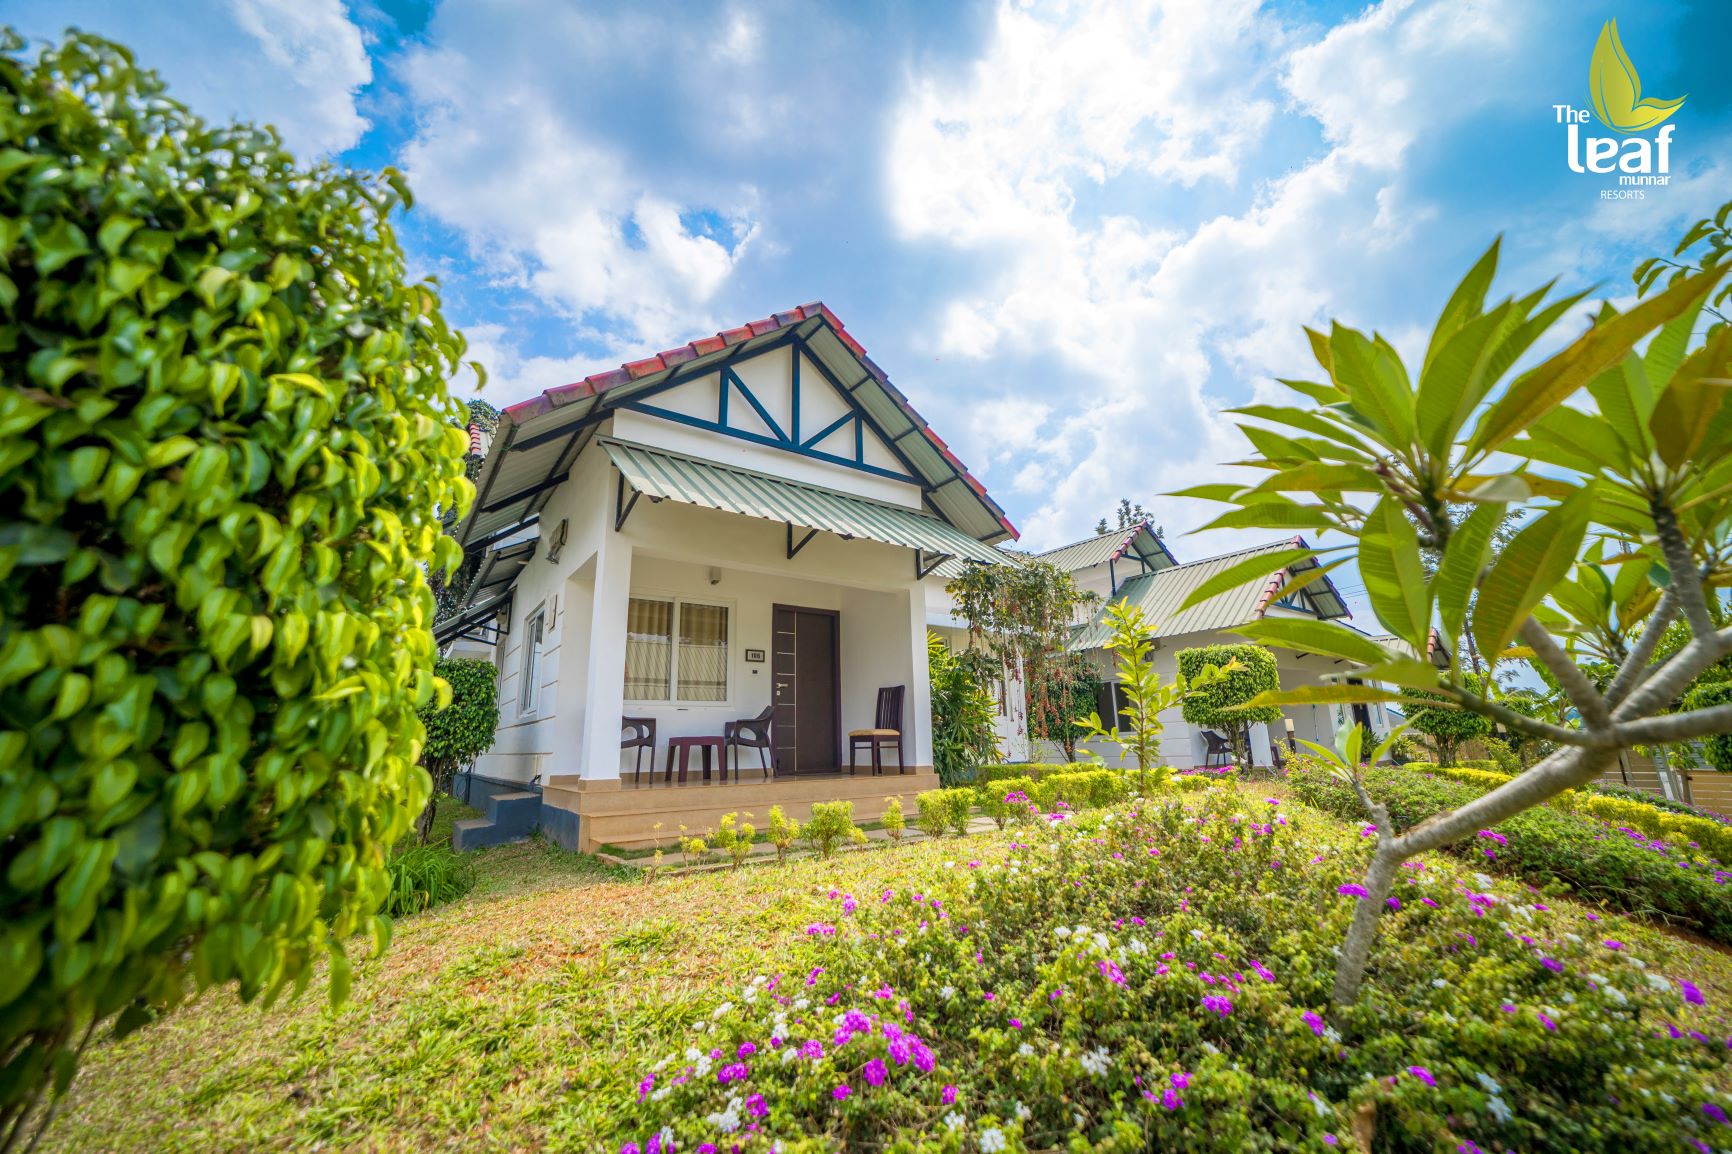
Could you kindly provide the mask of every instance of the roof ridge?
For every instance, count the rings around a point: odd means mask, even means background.
[[[1231,557],[1269,551],[1279,548],[1294,547],[1295,537],[1256,546],[1247,547],[1183,563],[1178,563],[1158,572],[1169,573],[1177,570],[1206,564]]]

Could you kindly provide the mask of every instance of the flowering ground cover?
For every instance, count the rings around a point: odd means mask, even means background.
[[[1441,858],[1417,862],[1387,919],[1362,1003],[1332,1022],[1325,996],[1366,847],[1357,827],[1252,787],[1226,786],[988,834],[643,885],[534,845],[488,851],[476,891],[458,903],[403,922],[391,953],[359,968],[355,1003],[334,1014],[311,1002],[257,1013],[213,997],[94,1055],[49,1143],[63,1149],[440,1148],[717,1151],[875,1149],[1321,1150],[1704,1149],[1721,1139],[1732,970],[1722,956],[1642,926],[1492,883]]]
[[[1511,875],[1553,893],[1570,892],[1596,903],[1681,924],[1722,942],[1732,943],[1732,869],[1691,843],[1661,840],[1640,829],[1549,806],[1531,808],[1497,825],[1494,837],[1468,838],[1451,849],[1487,872]],[[1484,788],[1405,768],[1369,770],[1363,778],[1371,796],[1386,805],[1397,826],[1404,829],[1436,813],[1458,807],[1484,792]],[[1289,778],[1297,796],[1345,820],[1362,819],[1363,807],[1349,788],[1323,770],[1301,760]]]

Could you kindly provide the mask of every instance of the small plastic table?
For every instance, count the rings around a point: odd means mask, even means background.
[[[671,737],[667,744],[667,764],[663,780],[672,780],[675,751],[679,751],[679,768],[678,781],[682,784],[687,783],[689,753],[693,748],[702,749],[702,779],[707,782],[711,777],[712,749],[719,772],[719,781],[725,783],[727,776],[727,767],[723,747],[723,738],[718,736]]]

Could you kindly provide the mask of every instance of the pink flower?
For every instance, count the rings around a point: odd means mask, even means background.
[[[839,1084],[832,1090],[831,1095],[834,1100],[841,1101],[850,1096],[851,1092],[850,1088],[845,1084]]]
[[[1428,1086],[1435,1088],[1436,1082],[1434,1078],[1427,1068],[1420,1066],[1411,1066],[1407,1068],[1407,1072]]]
[[[956,1086],[952,1084],[946,1084],[942,1090],[941,1097],[943,1104],[948,1105],[954,1104],[958,1096],[958,1092]]]

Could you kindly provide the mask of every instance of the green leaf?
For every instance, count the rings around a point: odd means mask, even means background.
[[[1369,684],[1336,683],[1324,685],[1316,685],[1266,692],[1246,703],[1241,708],[1274,705],[1340,704],[1389,702],[1398,703],[1405,700],[1400,693]]]
[[[1356,631],[1336,623],[1296,617],[1266,617],[1237,627],[1232,631],[1263,643],[1335,657],[1366,665],[1382,664],[1393,659],[1394,655],[1371,639]]]
[[[1280,529],[1327,528],[1335,526],[1335,518],[1322,508],[1285,501],[1262,503],[1228,511],[1197,531],[1220,528],[1276,528]]]
[[[1440,314],[1429,344],[1425,363],[1422,369],[1422,378],[1430,371],[1432,360],[1458,331],[1484,312],[1484,302],[1498,265],[1501,246],[1501,235],[1492,243],[1458,284]]]
[[[1452,648],[1462,635],[1469,601],[1485,564],[1494,531],[1504,518],[1507,507],[1500,503],[1485,503],[1477,506],[1452,534],[1432,584],[1443,637]]]
[[[1436,688],[1440,679],[1440,670],[1429,661],[1410,658],[1400,658],[1375,665],[1369,665],[1355,674],[1357,679],[1370,682],[1384,682],[1410,688],[1425,689]]]
[[[1486,380],[1486,370],[1501,333],[1513,322],[1514,304],[1507,302],[1491,312],[1471,319],[1449,336],[1441,349],[1428,350],[1428,359],[1420,380],[1416,404],[1416,422],[1418,437],[1432,458],[1446,461],[1457,434],[1495,380]]]
[[[1430,602],[1416,531],[1394,498],[1384,497],[1367,517],[1361,534],[1358,560],[1367,596],[1378,619],[1395,634],[1423,653],[1430,628]]]
[[[1287,549],[1258,554],[1231,565],[1198,586],[1188,595],[1179,608],[1183,610],[1252,581],[1269,580],[1289,566],[1316,557],[1322,550],[1307,547]]]
[[[1500,399],[1484,413],[1467,448],[1469,457],[1495,448],[1527,430],[1536,421],[1629,352],[1636,342],[1655,328],[1675,318],[1704,299],[1726,270],[1722,268],[1711,268],[1683,278],[1658,295],[1640,303],[1629,312],[1603,318],[1569,346],[1516,380]]]
[[[1473,617],[1473,634],[1481,653],[1492,660],[1507,647],[1533,609],[1563,580],[1575,563],[1594,506],[1596,487],[1592,482],[1556,506],[1532,521],[1507,545],[1481,585]]]
[[[1379,337],[1373,340],[1350,328],[1335,325],[1329,342],[1334,366],[1334,380],[1347,393],[1352,410],[1362,417],[1392,451],[1400,453],[1410,445],[1414,431],[1414,398],[1404,370],[1393,349]]]
[[[1707,437],[1732,384],[1732,325],[1721,325],[1716,328],[1706,344],[1684,360],[1657,399],[1649,423],[1652,440],[1661,459],[1673,469],[1679,469],[1696,454]]]

